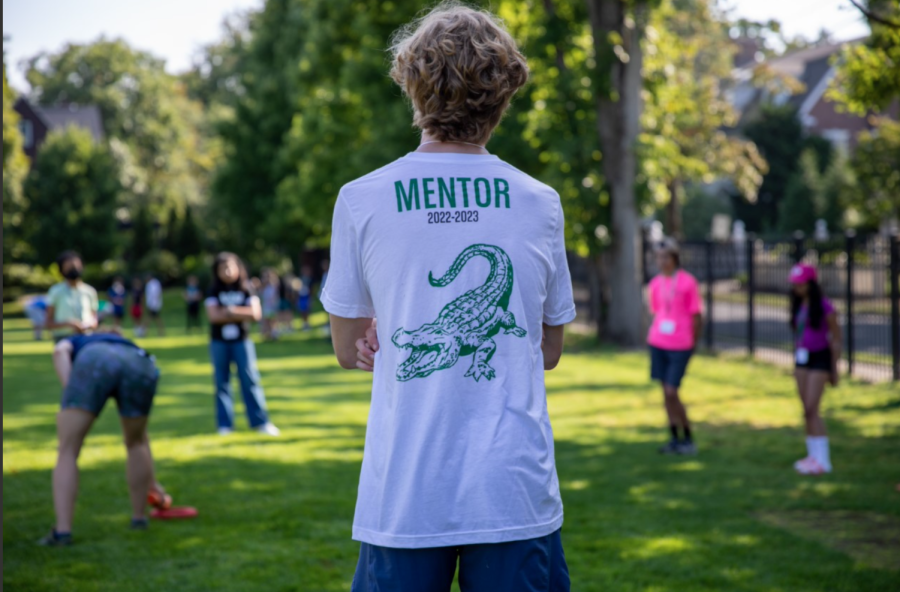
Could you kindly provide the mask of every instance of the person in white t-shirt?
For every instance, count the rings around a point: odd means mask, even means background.
[[[553,435],[547,411],[544,372],[556,366],[562,353],[563,325],[575,319],[575,309],[565,249],[563,212],[557,192],[490,154],[485,147],[515,92],[528,80],[526,61],[496,16],[466,7],[443,5],[400,32],[394,42],[392,76],[410,99],[422,138],[418,150],[341,188],[334,210],[330,272],[320,300],[330,314],[334,348],[341,367],[374,369],[372,398],[352,537],[362,543],[352,591],[449,590],[458,564],[461,590],[562,592],[570,589],[560,534],[563,510],[555,464]]]
[[[151,321],[156,324],[159,336],[164,335],[164,325],[161,316],[161,312],[163,305],[163,292],[161,282],[151,274],[147,274],[145,289],[145,299],[146,305]]]

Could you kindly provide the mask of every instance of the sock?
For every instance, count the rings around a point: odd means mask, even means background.
[[[819,437],[813,437],[813,445],[814,457],[822,467],[828,470],[832,469],[830,458],[830,453],[828,437],[826,436],[821,436]]]
[[[688,442],[692,442],[691,430],[689,427],[685,426],[683,429],[684,435],[684,440]]]
[[[671,426],[670,424],[670,431],[672,438],[672,440],[677,440],[678,438],[678,429],[676,425],[672,424]]]
[[[807,457],[812,458],[816,458],[815,449],[815,437],[811,436],[807,436],[806,439],[807,453]]]

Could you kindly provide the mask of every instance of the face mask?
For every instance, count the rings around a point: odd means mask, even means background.
[[[82,274],[82,269],[75,267],[68,269],[64,274],[64,277],[69,280],[76,280],[80,278]]]

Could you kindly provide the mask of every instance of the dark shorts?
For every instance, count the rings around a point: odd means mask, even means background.
[[[651,379],[660,381],[664,384],[676,387],[679,387],[684,376],[690,359],[694,350],[666,350],[654,346],[650,346],[651,362]]]
[[[148,312],[150,317],[154,319],[158,318],[160,314],[161,310],[159,309],[153,309],[148,307]]]
[[[301,312],[308,312],[310,309],[310,296],[300,296],[298,299],[298,310]]]
[[[419,549],[404,549],[381,547],[362,543],[357,567],[350,592],[421,592],[449,592],[459,562],[459,587],[461,592],[570,592],[570,582],[559,530],[549,535],[529,540],[492,544],[481,544]]]
[[[287,311],[291,311],[291,305],[289,300],[287,299],[281,299],[279,303],[279,311],[283,312]]]
[[[113,316],[117,319],[123,319],[125,315],[125,310],[124,306],[115,306],[114,304],[113,311]]]
[[[795,364],[797,368],[801,368],[809,370],[814,370],[831,372],[832,368],[832,353],[830,347],[819,351],[810,351],[807,362],[803,364],[796,363],[796,357],[795,360]]]
[[[120,417],[143,417],[149,415],[159,376],[154,360],[143,351],[133,347],[119,344],[99,342],[84,347],[79,353],[73,365],[67,387],[63,391],[61,409],[74,408],[84,410],[99,416],[108,398],[116,399]]]
[[[188,316],[193,317],[198,317],[200,313],[200,301],[193,301],[188,303],[187,308],[187,312]]]

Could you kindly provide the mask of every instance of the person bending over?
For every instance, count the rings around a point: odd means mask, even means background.
[[[442,5],[400,32],[394,41],[392,75],[413,104],[414,124],[423,131],[418,150],[341,188],[334,211],[330,272],[320,300],[330,314],[334,349],[341,367],[357,368],[358,354],[374,368],[371,405],[352,537],[362,545],[351,589],[355,592],[382,590],[448,592],[457,569],[461,591],[568,591],[569,578],[561,541],[563,510],[555,464],[553,435],[547,411],[544,373],[556,366],[562,353],[563,325],[574,320],[575,310],[565,249],[563,212],[557,192],[490,154],[485,147],[514,94],[527,80],[527,63],[503,25],[490,13],[456,5]],[[382,344],[372,359],[358,351],[366,352]]]
[[[91,335],[73,335],[58,342],[53,353],[54,367],[63,388],[61,410],[57,415],[58,459],[53,474],[53,496],[56,519],[54,529],[38,543],[47,546],[70,545],[78,481],[77,460],[86,436],[108,400],[115,399],[118,407],[127,455],[127,479],[132,509],[131,528],[142,529],[147,527],[146,507],[148,495],[166,496],[155,477],[147,426],[159,376],[154,358],[130,341],[115,333],[96,333]]]

